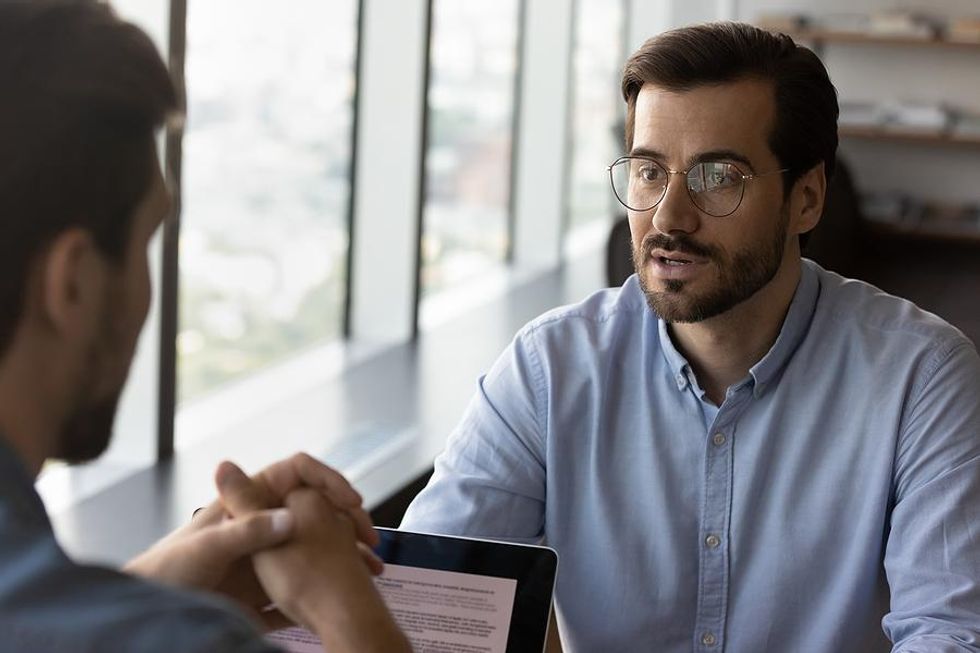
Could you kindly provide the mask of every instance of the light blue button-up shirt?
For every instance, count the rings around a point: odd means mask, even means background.
[[[776,652],[980,651],[980,359],[973,344],[960,332],[912,304],[804,261],[801,280],[776,343],[717,408],[706,398],[685,358],[675,349],[665,325],[648,307],[634,275],[621,289],[602,290],[580,304],[551,311],[527,325],[489,371],[439,459],[431,483],[414,501],[401,526],[406,529],[530,541],[544,540],[560,554],[556,602],[565,651],[683,651]]]
[[[0,436],[0,653],[274,653],[279,650],[261,638],[251,623],[223,602],[206,596],[154,585],[108,568],[73,563],[57,544],[45,510],[28,474],[12,450]]]

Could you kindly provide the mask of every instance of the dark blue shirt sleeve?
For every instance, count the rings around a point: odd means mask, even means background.
[[[50,532],[11,520],[9,511],[0,513],[1,532],[0,551],[0,652],[28,651],[54,653],[174,652],[191,653],[272,653],[278,650],[263,639],[249,621],[230,606],[215,598],[158,586],[107,568],[77,564],[67,558]]]

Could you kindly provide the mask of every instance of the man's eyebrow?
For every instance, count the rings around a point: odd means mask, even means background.
[[[664,160],[665,158],[663,154],[655,150],[643,147],[635,147],[630,151],[629,156],[637,156],[650,158],[660,160]]]
[[[747,156],[736,151],[727,149],[721,149],[702,152],[695,156],[688,164],[698,163],[708,161],[732,161],[744,164],[749,169],[748,172],[753,173],[755,172],[751,162]]]
[[[734,150],[726,149],[717,149],[699,153],[690,159],[686,164],[688,167],[697,163],[709,161],[732,161],[740,163],[747,167],[749,172],[754,174],[754,168],[748,157]],[[635,147],[630,152],[630,156],[637,156],[649,158],[664,162],[666,158],[661,152],[650,148],[642,147]]]

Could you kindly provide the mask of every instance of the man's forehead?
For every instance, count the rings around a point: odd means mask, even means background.
[[[768,140],[775,117],[775,104],[773,88],[770,82],[754,79],[746,79],[720,84],[700,85],[682,91],[670,90],[647,83],[641,88],[636,102],[633,147],[685,155],[692,156],[699,151],[724,150],[745,151],[749,156],[758,157],[769,152]]]

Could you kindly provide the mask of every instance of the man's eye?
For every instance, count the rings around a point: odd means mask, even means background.
[[[639,175],[642,180],[648,182],[654,182],[660,180],[662,176],[661,170],[653,166],[648,166],[640,169]]]

